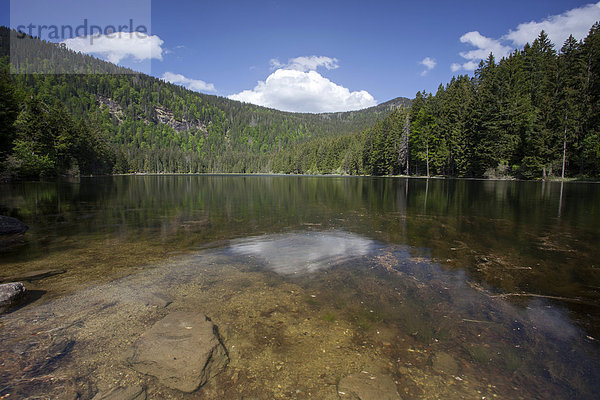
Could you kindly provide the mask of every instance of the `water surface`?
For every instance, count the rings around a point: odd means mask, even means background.
[[[82,179],[78,182],[13,184],[0,186],[0,214],[18,217],[33,228],[20,241],[4,244],[0,256],[1,276],[48,268],[67,269],[66,273],[27,284],[39,299],[0,318],[3,369],[0,373],[0,395],[68,397],[74,393],[89,399],[99,390],[134,383],[144,384],[151,398],[338,398],[336,385],[343,376],[362,371],[391,374],[404,398],[594,398],[600,367],[598,340],[600,336],[600,188],[596,184],[523,182],[325,177],[235,176],[132,176]],[[196,310],[210,316],[220,329],[232,360],[228,368],[206,387],[188,396],[162,387],[157,382],[128,368],[120,356],[145,329],[172,310]],[[153,296],[170,299],[168,307],[156,307]]]

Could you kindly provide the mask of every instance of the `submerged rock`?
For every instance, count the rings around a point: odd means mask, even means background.
[[[52,269],[50,270],[38,270],[24,273],[12,276],[4,277],[0,277],[0,282],[23,281],[27,281],[29,282],[42,279],[56,275],[65,273],[67,271],[63,269]]]
[[[24,234],[29,228],[27,225],[15,218],[10,217],[6,216],[0,216],[0,235]]]
[[[107,391],[99,392],[91,399],[93,400],[146,400],[147,396],[146,391],[142,386],[136,385],[135,386],[121,387],[116,387],[111,389]]]
[[[16,306],[22,301],[25,296],[26,290],[23,283],[17,282],[12,283],[0,284],[0,313],[3,313]]]
[[[432,358],[432,367],[436,372],[441,373],[445,373],[450,375],[454,375],[458,374],[459,366],[455,360],[450,354],[442,352],[437,352]]]
[[[362,400],[402,400],[397,391],[396,385],[390,375],[373,374],[362,372],[343,377],[338,385],[338,394],[341,399]]]
[[[142,373],[157,377],[161,383],[168,387],[185,392],[193,392],[217,374],[225,367],[229,360],[227,353],[218,336],[216,328],[208,318],[201,314],[185,312],[174,312],[157,322],[140,337],[134,344],[127,360],[132,368]]]
[[[145,305],[151,306],[159,308],[164,308],[171,304],[172,300],[168,297],[165,295],[161,293],[150,293],[149,295],[144,298],[144,301]]]

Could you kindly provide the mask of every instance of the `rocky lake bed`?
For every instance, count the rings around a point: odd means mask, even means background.
[[[256,237],[234,242],[223,248],[176,256],[164,264],[143,266],[130,275],[53,298],[41,299],[0,317],[3,367],[0,376],[0,394],[16,398],[43,395],[59,399],[102,399],[121,392],[126,399],[155,398],[254,398],[385,399],[408,398],[527,398],[531,396],[562,395],[568,382],[557,380],[569,374],[585,388],[588,377],[573,360],[564,360],[548,369],[548,359],[540,359],[535,353],[542,347],[548,352],[575,341],[575,331],[565,336],[560,318],[540,308],[525,315],[501,299],[495,299],[468,286],[463,277],[445,272],[429,260],[411,256],[407,248],[385,246],[345,232],[320,232]],[[335,250],[310,258],[310,269],[302,261],[302,250],[285,260],[284,269],[275,268],[286,242],[306,243],[305,251],[312,247],[311,237],[341,243],[341,254],[348,254],[343,243],[364,249],[350,257],[339,257]],[[33,282],[49,291],[69,274],[54,274]],[[585,346],[577,345],[571,351],[587,358]],[[261,253],[247,250],[261,243]]]

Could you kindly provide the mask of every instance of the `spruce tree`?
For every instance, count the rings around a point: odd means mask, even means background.
[[[14,124],[18,115],[18,102],[14,86],[11,80],[6,67],[0,63],[0,162],[4,160],[11,152],[16,133],[16,130]]]

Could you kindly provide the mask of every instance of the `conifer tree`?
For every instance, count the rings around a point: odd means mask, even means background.
[[[596,22],[590,30],[588,36],[584,39],[583,50],[583,54],[585,66],[585,76],[584,80],[585,94],[585,114],[583,130],[583,140],[581,146],[582,170],[594,175],[600,174],[600,22]]]
[[[12,149],[12,145],[16,132],[14,124],[18,115],[18,102],[14,87],[8,73],[8,69],[3,64],[5,63],[0,63],[0,162],[4,160],[10,153]]]
[[[565,42],[558,57],[557,108],[557,114],[563,128],[561,177],[564,178],[568,160],[577,157],[580,153],[580,149],[582,138],[582,122],[585,112],[584,108],[585,100],[584,91],[585,67],[583,55],[580,43],[579,44],[572,35]]]

